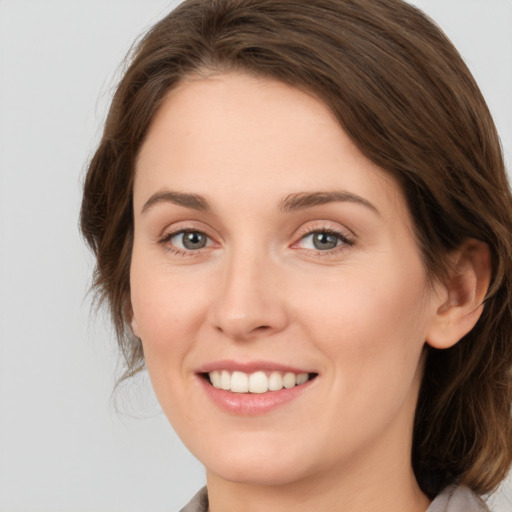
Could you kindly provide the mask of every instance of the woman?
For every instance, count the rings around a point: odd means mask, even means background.
[[[399,0],[291,0],[188,0],[152,28],[134,51],[132,61],[117,89],[100,143],[86,177],[81,218],[82,231],[97,257],[96,286],[101,298],[108,301],[127,366],[125,379],[146,367],[162,408],[182,440],[206,467],[207,485],[184,510],[217,512],[233,510],[464,511],[487,509],[477,496],[492,491],[505,476],[512,460],[511,305],[512,204],[496,129],[477,86],[452,44],[421,12]]]

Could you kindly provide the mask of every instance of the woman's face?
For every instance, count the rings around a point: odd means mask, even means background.
[[[396,182],[359,152],[324,104],[302,92],[281,83],[240,74],[221,74],[184,81],[167,96],[150,129],[137,161],[134,194],[135,229],[131,273],[132,328],[142,341],[148,371],[162,408],[186,445],[205,464],[210,476],[244,483],[283,484],[326,473],[392,467],[394,462],[410,467],[410,448],[413,416],[422,373],[422,350],[440,304],[435,291],[429,288],[404,198]]]

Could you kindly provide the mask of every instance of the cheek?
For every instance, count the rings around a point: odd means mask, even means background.
[[[167,269],[156,268],[154,264],[147,264],[135,254],[132,260],[131,277],[131,295],[133,316],[137,329],[136,335],[142,340],[145,362],[153,388],[164,411],[173,425],[185,424],[189,427],[194,421],[187,409],[190,375],[187,371],[187,357],[194,348],[197,338],[197,332],[201,325],[205,309],[205,295],[198,283],[191,283],[189,278],[169,273]]]
[[[425,332],[424,298],[421,284],[424,280],[416,278],[414,273],[404,277],[385,275],[370,272],[357,275],[358,279],[348,277],[333,287],[331,292],[323,294],[322,301],[312,294],[303,296],[301,314],[304,329],[308,328],[307,337],[313,340],[328,362],[326,373],[329,377],[327,399],[330,405],[328,416],[318,418],[318,424],[324,420],[323,428],[330,429],[329,425],[343,425],[343,434],[336,433],[345,449],[376,439],[387,425],[402,421],[402,425],[409,425],[415,409],[422,373],[422,356]],[[411,434],[405,427],[399,431],[405,440]],[[333,449],[326,445],[324,449],[328,451]]]
[[[428,307],[425,289],[425,281],[422,268],[413,268],[406,272],[388,265],[386,272],[381,272],[376,268],[364,267],[333,275],[322,281],[313,278],[310,283],[303,283],[303,293],[296,294],[299,311],[298,316],[311,319],[308,323],[333,334],[358,336],[360,332],[375,330],[382,333],[398,333],[420,329],[425,322]],[[379,341],[374,339],[367,342]]]
[[[174,274],[163,268],[159,268],[154,264],[146,264],[134,251],[131,270],[131,299],[133,314],[133,323],[135,334],[142,340],[145,357],[148,367],[163,366],[170,362],[174,364],[182,359],[193,341],[195,332],[199,329],[206,308],[204,291],[201,286],[201,279],[191,280],[186,275]]]
[[[341,280],[327,283],[300,297],[300,310],[296,315],[302,319],[302,327],[307,330],[307,337],[313,340],[331,363],[345,393],[349,396],[357,388],[370,388],[389,387],[406,389],[406,384],[411,382],[417,370],[427,332],[428,320],[428,303],[424,289],[425,281],[422,266],[418,264],[408,269],[393,272],[394,267],[387,265],[387,272],[380,272],[376,266],[361,269],[348,273]]]

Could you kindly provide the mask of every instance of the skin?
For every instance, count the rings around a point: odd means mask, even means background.
[[[410,460],[413,417],[422,375],[425,341],[444,347],[456,342],[464,328],[453,320],[453,313],[464,301],[446,285],[428,286],[405,200],[396,182],[359,152],[324,104],[305,93],[281,83],[233,72],[185,80],[169,93],[152,124],[137,161],[134,191],[134,242],[130,277],[133,332],[142,340],[148,371],[161,406],[182,440],[206,467],[211,511],[264,510],[425,511],[430,503],[417,486]],[[207,397],[197,369],[210,362],[227,359],[245,363],[262,360],[289,365],[319,374],[305,390],[293,400],[262,415],[234,415],[221,409]],[[292,194],[319,192],[347,192],[352,199],[282,211],[282,201]],[[176,203],[156,195],[169,191],[199,195],[210,205],[207,210]],[[201,249],[185,249],[180,231],[184,229],[205,233],[209,242]],[[333,250],[316,249],[309,232],[336,231]],[[457,255],[459,259],[471,273],[473,260]]]

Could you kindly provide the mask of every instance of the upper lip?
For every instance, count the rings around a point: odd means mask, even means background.
[[[266,361],[253,361],[243,362],[231,360],[217,360],[203,365],[197,369],[197,373],[209,373],[217,370],[238,371],[246,373],[252,373],[258,371],[274,371],[298,373],[315,373],[312,369],[302,368],[276,362]]]

